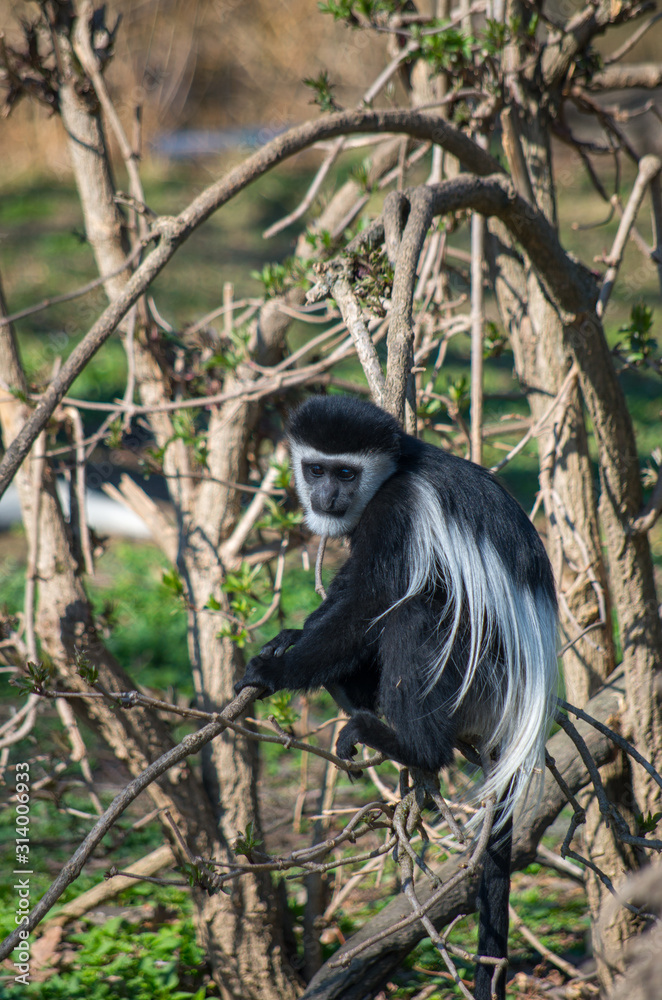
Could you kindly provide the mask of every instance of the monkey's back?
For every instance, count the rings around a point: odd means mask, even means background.
[[[540,764],[557,685],[555,588],[550,563],[538,534],[520,505],[486,469],[405,435],[397,472],[381,486],[367,507],[351,539],[352,552],[363,572],[362,585],[373,611],[372,636],[377,635],[381,668],[380,709],[387,718],[398,715],[432,751],[447,755],[447,743],[460,735],[477,739],[485,753],[500,755],[486,788],[501,797],[514,779],[510,811],[533,769]],[[371,574],[379,583],[371,587]]]

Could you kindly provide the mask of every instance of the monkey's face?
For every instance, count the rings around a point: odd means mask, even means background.
[[[360,467],[343,463],[318,461],[314,462],[302,463],[302,473],[309,490],[309,500],[311,509],[317,514],[330,517],[332,519],[343,519],[354,504],[355,498],[361,482],[362,471]]]
[[[313,533],[335,537],[349,534],[356,526],[367,504],[379,487],[395,470],[395,463],[389,456],[381,455],[366,456],[354,454],[330,455],[308,448],[292,445],[292,460],[298,494],[306,515],[306,523]]]

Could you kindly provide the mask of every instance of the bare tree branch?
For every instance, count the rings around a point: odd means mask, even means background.
[[[609,66],[619,61],[633,48],[650,29],[656,23],[662,18],[662,13],[656,13],[649,18],[635,31],[628,37],[624,43],[608,56],[604,57],[604,65]]]
[[[339,308],[345,324],[351,335],[374,401],[377,405],[384,406],[385,381],[381,366],[366,323],[363,317],[363,311],[351,283],[351,260],[344,259],[325,265],[319,265],[315,268],[320,277],[318,283],[306,294],[307,302],[312,303],[329,296],[334,299]]]
[[[80,372],[121,322],[123,318],[169,261],[180,245],[214,212],[249,184],[274,166],[320,139],[353,132],[395,131],[438,143],[454,153],[466,166],[483,175],[500,170],[498,162],[460,131],[437,117],[408,111],[365,111],[335,114],[290,130],[273,140],[222,179],[205,190],[177,216],[158,220],[150,234],[160,242],[133,274],[69,357],[36,408],[6,452],[0,465],[0,496],[2,496],[37,435]]]
[[[415,402],[413,398],[414,388],[411,370],[413,363],[413,340],[412,309],[417,269],[422,246],[433,217],[433,189],[424,185],[409,193],[410,210],[397,253],[391,303],[391,310],[387,342],[388,354],[385,393],[385,408],[402,421],[411,432],[415,426]],[[409,401],[409,420],[405,420],[405,399]]]
[[[607,66],[591,78],[588,89],[595,91],[617,90],[635,88],[654,89],[662,85],[662,63],[649,62]]]
[[[616,279],[626,245],[647,189],[652,180],[659,174],[662,167],[662,161],[654,155],[647,155],[640,160],[639,171],[624,212],[608,259],[609,266],[605,274],[596,308],[597,316],[602,317],[604,313]]]

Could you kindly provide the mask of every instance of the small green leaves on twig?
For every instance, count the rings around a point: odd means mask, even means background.
[[[197,431],[195,423],[197,414],[194,410],[184,409],[172,414],[173,440],[180,440],[191,449],[195,461],[201,466],[206,466],[208,454],[206,439],[206,433]]]
[[[338,104],[334,97],[332,92],[335,87],[329,80],[328,72],[324,70],[315,78],[305,78],[303,82],[308,87],[313,90],[314,96],[309,103],[317,104],[323,112],[333,112],[342,110],[342,106]]]
[[[75,656],[75,664],[77,673],[86,683],[92,687],[98,682],[98,668],[80,651],[76,649]]]
[[[647,816],[638,813],[635,817],[639,833],[641,834],[652,833],[656,828],[659,822],[662,818],[662,812],[656,812],[654,815],[649,812]]]
[[[266,297],[271,298],[284,294],[290,288],[304,285],[307,279],[305,263],[297,258],[290,257],[282,262],[268,263],[264,265],[261,271],[253,270],[250,276],[262,283]]]
[[[253,850],[263,842],[256,838],[253,832],[253,824],[251,820],[247,825],[245,832],[238,834],[232,845],[233,851],[238,855],[245,855],[251,862]]]
[[[268,702],[270,717],[273,716],[277,724],[282,728],[286,727],[290,729],[299,718],[299,714],[292,706],[293,693],[286,691],[279,691],[270,696]]]
[[[494,321],[486,321],[484,325],[484,358],[495,358],[500,357],[508,345],[508,340]]]
[[[28,661],[25,666],[26,675],[18,675],[9,682],[18,689],[21,695],[37,694],[42,695],[47,693],[47,689],[53,676],[54,672],[52,666]]]
[[[182,409],[173,413],[171,422],[173,429],[173,434],[160,448],[147,448],[146,453],[151,467],[161,473],[166,451],[174,441],[180,440],[189,448],[196,464],[202,467],[207,467],[208,453],[206,431],[196,428],[196,419],[198,411],[191,409]]]
[[[371,175],[370,166],[368,162],[364,161],[353,168],[350,174],[351,178],[354,180],[361,191],[367,194],[371,193],[372,187],[370,179]]]
[[[472,47],[476,41],[472,36],[453,26],[443,27],[439,22],[439,26],[433,25],[436,29],[434,33],[422,32],[414,26],[413,33],[419,36],[421,55],[430,65],[435,72],[445,71],[455,73],[464,69],[470,65],[472,58]]]
[[[162,575],[162,583],[176,598],[184,599],[185,595],[184,586],[183,582],[178,572],[173,568],[165,570]]]
[[[273,482],[274,489],[282,489],[289,490],[292,485],[292,472],[289,460],[285,459],[281,462],[271,461],[271,467],[277,470],[276,476]]]
[[[253,587],[256,578],[261,568],[261,564],[250,568],[249,563],[243,562],[237,572],[228,572],[225,581],[222,585],[221,589],[225,592],[231,594],[247,596],[257,601],[260,598],[255,593]]]
[[[220,350],[215,350],[201,365],[203,372],[208,373],[218,370],[234,372],[240,363],[246,360],[248,343],[250,336],[248,329],[240,327],[231,329],[228,336],[223,338]]]
[[[204,874],[201,868],[198,866],[188,862],[184,862],[180,865],[180,869],[185,876],[189,886],[192,888],[205,884]],[[206,879],[208,882],[208,874]]]
[[[469,402],[469,382],[466,375],[462,374],[448,382],[447,395],[459,412],[466,410]]]
[[[250,640],[251,629],[256,627],[249,622],[257,609],[257,605],[266,603],[258,588],[258,576],[262,568],[261,564],[252,567],[243,561],[238,570],[227,574],[221,590],[229,596],[225,607],[211,594],[205,606],[209,610],[220,612],[227,619],[221,626],[217,634],[219,638],[228,638],[240,648],[244,648]]]
[[[369,253],[353,255],[354,291],[358,299],[374,313],[379,316],[386,315],[382,300],[391,298],[394,275],[394,270],[382,248]]]
[[[289,532],[296,528],[301,522],[303,518],[301,512],[297,510],[288,511],[283,508],[270,497],[265,497],[265,503],[266,511],[256,525],[259,530],[275,530],[281,533]]]
[[[341,20],[351,27],[356,28],[366,24],[375,24],[381,16],[387,16],[395,12],[402,5],[396,0],[325,0],[317,3],[321,12],[329,14],[337,21]]]

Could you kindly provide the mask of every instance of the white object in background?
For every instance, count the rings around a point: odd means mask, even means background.
[[[88,489],[86,493],[86,511],[87,521],[91,529],[101,535],[115,535],[132,538],[151,539],[151,531],[138,515],[123,505],[106,496],[101,492]],[[11,485],[0,500],[0,530],[7,530],[22,521],[20,504],[16,487]],[[58,492],[65,515],[69,517],[69,491],[65,480],[57,479]]]

